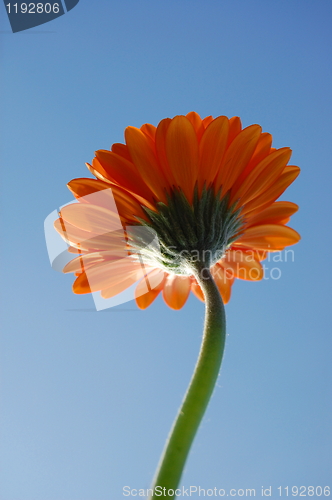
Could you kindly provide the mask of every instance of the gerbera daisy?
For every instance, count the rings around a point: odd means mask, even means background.
[[[157,486],[164,488],[163,497],[173,498],[192,442],[213,390],[219,371],[225,344],[225,315],[223,303],[229,300],[234,278],[258,280],[264,276],[261,262],[269,252],[277,251],[300,241],[298,233],[286,225],[298,207],[294,203],[276,200],[299,174],[299,167],[288,165],[291,154],[290,148],[273,149],[271,134],[263,133],[259,125],[252,125],[242,130],[240,119],[236,117],[229,119],[225,116],[201,118],[193,112],[187,115],[162,120],[157,127],[146,123],[141,128],[129,127],[125,130],[125,144],[113,144],[111,151],[99,150],[88,169],[96,178],[74,179],[67,185],[79,202],[63,207],[55,224],[56,229],[69,244],[69,251],[79,255],[65,266],[64,272],[75,272],[74,292],[79,294],[100,291],[103,297],[109,298],[125,290],[137,281],[136,302],[143,310],[162,292],[166,303],[173,309],[179,309],[185,304],[191,289],[198,298],[206,301],[206,315],[202,345],[194,374],[168,439],[154,480],[150,498],[155,499],[160,496]]]
[[[64,207],[55,225],[56,229],[69,244],[69,251],[81,254],[64,267],[64,271],[77,274],[72,290],[78,294],[100,291],[103,298],[109,298],[123,291],[137,281],[136,302],[141,309],[148,307],[161,292],[167,305],[174,309],[181,309],[186,302],[191,290],[199,299],[204,300],[204,296],[193,271],[193,264],[198,261],[211,270],[224,303],[228,303],[234,278],[256,281],[263,278],[262,262],[268,253],[280,250],[299,241],[300,235],[286,224],[299,207],[294,203],[276,200],[299,174],[299,167],[288,165],[291,154],[290,148],[272,149],[272,135],[262,132],[260,125],[252,125],[242,129],[239,117],[229,119],[224,116],[202,118],[192,111],[186,115],[163,119],[157,127],[145,123],[141,128],[129,127],[125,129],[125,144],[114,143],[110,150],[99,150],[88,169],[97,179],[81,178],[70,181],[68,187],[79,202]]]

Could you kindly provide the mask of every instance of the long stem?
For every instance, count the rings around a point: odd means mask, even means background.
[[[174,491],[179,484],[184,466],[193,440],[211,397],[220,368],[225,344],[226,327],[224,306],[220,294],[208,268],[201,265],[195,268],[195,277],[202,289],[205,297],[206,311],[204,330],[201,347],[197,363],[189,386],[180,409],[168,437],[152,486],[153,492],[149,500],[159,499],[161,490],[164,498],[174,498]]]

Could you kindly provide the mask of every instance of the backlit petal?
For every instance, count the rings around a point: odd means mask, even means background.
[[[294,203],[285,201],[279,201],[274,203],[264,210],[257,214],[247,219],[246,226],[249,227],[254,225],[269,224],[279,224],[283,221],[287,219],[292,215],[298,210],[298,206]]]
[[[247,176],[237,191],[232,195],[232,201],[239,199],[239,203],[242,205],[256,197],[262,192],[268,189],[280,175],[284,169],[290,158],[291,154],[290,148],[282,148],[271,153],[260,162],[256,166]]]
[[[267,156],[268,156],[271,151],[272,140],[272,136],[268,133],[261,133],[256,147],[251,159],[241,175],[238,180],[241,183],[252,170]]]
[[[205,302],[205,300],[203,292],[196,280],[192,279],[191,286],[191,290],[196,297],[203,302]]]
[[[112,251],[116,255],[122,254],[123,252],[127,252],[128,247],[125,238],[125,234],[123,229],[116,231],[96,233],[90,232],[77,227],[60,218],[54,222],[54,227],[67,244],[83,252],[90,251]]]
[[[94,252],[80,255],[65,265],[63,269],[63,273],[81,273],[89,268],[94,265],[102,263],[102,262],[119,260],[123,259],[129,255],[128,251],[123,251],[114,252],[116,251],[108,251]]]
[[[196,112],[189,112],[186,116],[193,126],[194,129],[197,137],[198,142],[199,142],[205,129],[205,127],[201,118]]]
[[[229,126],[229,122],[226,116],[220,116],[211,122],[203,134],[199,147],[199,162],[198,185],[200,192],[203,186],[205,182],[207,188],[214,179],[221,164],[226,148],[228,138]]]
[[[222,266],[217,263],[211,270],[212,275],[215,281],[225,305],[229,302],[231,294],[231,289],[234,279],[234,277],[228,274]]]
[[[293,166],[286,166],[283,172],[273,185],[265,191],[245,205],[242,210],[242,214],[246,214],[254,211],[259,208],[262,210],[274,202],[298,176],[300,172],[299,167]]]
[[[197,179],[198,169],[198,144],[196,135],[193,127],[189,120],[184,116],[176,116],[169,125],[166,137],[166,153],[170,168],[178,186],[181,187],[190,203],[192,200],[194,187]]]
[[[249,161],[256,147],[261,131],[261,127],[258,125],[251,125],[240,132],[233,141],[226,152],[223,160],[221,164],[219,172],[216,178],[215,183],[217,190],[222,186],[222,194],[224,195],[231,188],[238,177],[239,177]]]
[[[136,303],[139,308],[143,310],[150,306],[158,296],[160,294],[161,290],[155,289],[153,289],[135,298]]]
[[[209,124],[213,121],[213,116],[209,116],[205,117],[202,121],[202,123],[205,130]]]
[[[242,129],[242,125],[241,121],[239,117],[236,116],[229,119],[229,131],[227,147],[232,143],[236,136],[240,133]]]
[[[155,140],[156,131],[156,127],[150,124],[147,123],[143,125],[140,128],[143,133],[153,141]]]
[[[156,152],[159,164],[170,187],[174,186],[176,185],[176,181],[171,170],[167,159],[166,152],[166,136],[168,128],[172,119],[166,118],[159,123],[157,128],[156,135],[156,144],[155,142]]]
[[[156,298],[158,296],[164,285],[166,277],[166,273],[159,269],[156,269],[147,275],[137,286],[135,292],[135,299],[137,304],[140,309],[146,309]]]
[[[264,274],[263,269],[259,261],[257,261],[253,252],[247,251],[243,251],[240,249],[234,249],[228,251],[223,259],[218,263],[227,271],[228,275],[232,275],[236,278],[253,281],[261,280]]]
[[[166,303],[170,308],[177,310],[182,308],[186,302],[188,298],[190,291],[191,281],[190,277],[185,277],[173,275],[168,275],[163,289],[163,296]]]
[[[159,201],[166,201],[165,193],[165,189],[168,185],[161,169],[159,166],[155,153],[152,148],[147,136],[140,130],[134,127],[127,127],[125,131],[125,138],[133,161],[142,178]]]
[[[146,215],[137,200],[128,192],[118,186],[113,185],[112,187],[108,184],[99,180],[82,178],[80,179],[74,179],[67,184],[67,185],[70,190],[79,201],[98,205],[113,211],[118,211],[120,217],[127,221],[137,222],[136,216],[145,219]]]
[[[74,203],[69,205],[64,206],[61,210],[61,217],[67,222],[77,227],[89,232],[93,232],[95,234],[102,234],[114,231],[118,231],[122,229],[122,225],[118,213],[96,205]]]
[[[131,285],[143,276],[145,271],[139,263],[131,261],[129,257],[120,261],[112,261],[99,263],[93,266],[78,276],[73,285],[73,291],[77,294],[83,294],[102,290],[113,287],[113,286],[126,280],[131,281]]]
[[[140,276],[138,278],[136,274],[128,276],[127,276],[122,280],[116,283],[114,283],[110,286],[106,288],[101,289],[101,297],[105,299],[108,299],[113,297],[124,291],[130,287],[135,283],[136,283]]]
[[[110,151],[104,150],[99,150],[95,152],[97,158],[109,178],[125,189],[142,197],[149,201],[153,201],[153,194],[150,188],[147,186],[134,164],[123,157]]]
[[[234,243],[234,246],[242,245],[257,249],[271,251],[284,249],[287,246],[297,243],[300,239],[300,235],[293,229],[287,226],[275,224],[263,224],[265,225],[253,226],[247,229],[243,235]]]
[[[110,184],[114,184],[114,182],[112,178],[110,178],[108,174],[97,159],[98,158],[94,158],[92,161],[92,165],[88,164],[90,163],[85,163],[85,164],[90,172],[98,179],[106,183]]]
[[[118,143],[114,143],[111,148],[111,151],[116,154],[122,157],[128,161],[132,163],[132,159],[127,145],[126,144]]]

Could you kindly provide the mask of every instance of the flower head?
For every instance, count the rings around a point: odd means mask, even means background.
[[[81,178],[70,181],[68,186],[79,202],[63,208],[54,226],[69,244],[69,251],[80,254],[65,266],[64,272],[73,272],[77,275],[73,287],[74,293],[88,293],[100,290],[103,297],[109,298],[123,291],[137,281],[136,302],[143,310],[162,292],[166,303],[173,309],[180,309],[185,303],[191,290],[199,299],[205,300],[194,275],[195,263],[199,261],[203,266],[210,268],[225,303],[229,300],[234,278],[260,280],[263,276],[261,261],[265,259],[268,252],[278,251],[298,242],[300,237],[296,231],[286,225],[298,208],[296,204],[284,201],[276,201],[299,174],[300,168],[288,165],[291,154],[290,148],[272,149],[272,135],[262,132],[260,125],[252,125],[242,129],[239,117],[229,119],[224,116],[202,118],[196,113],[192,112],[184,116],[163,119],[157,127],[145,123],[141,128],[127,127],[125,131],[125,144],[113,144],[111,150],[99,150],[88,169],[97,179]]]

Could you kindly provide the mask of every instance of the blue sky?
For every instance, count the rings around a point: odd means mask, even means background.
[[[122,487],[148,488],[165,439],[191,375],[199,347],[205,307],[192,296],[182,311],[170,311],[160,298],[145,312],[139,311],[133,302],[97,313],[90,296],[75,296],[71,290],[72,278],[50,269],[42,225],[47,214],[72,199],[65,185],[71,178],[89,176],[84,163],[91,160],[95,151],[122,141],[125,126],[159,122],[163,117],[195,111],[203,115],[240,115],[245,126],[256,122],[273,135],[275,147],[290,146],[293,151],[291,163],[300,166],[303,172],[282,198],[298,203],[301,207],[290,223],[303,237],[294,250],[294,262],[278,263],[283,275],[280,280],[267,279],[259,283],[236,282],[227,309],[228,333],[226,351],[218,385],[193,447],[181,483],[209,488],[259,488],[298,485],[331,486],[331,316],[330,312],[331,186],[331,4],[327,1],[160,1],[81,1],[72,11],[48,24],[14,35],[4,14],[1,21],[1,100],[2,252],[1,421],[1,500],[117,500],[122,498]]]

